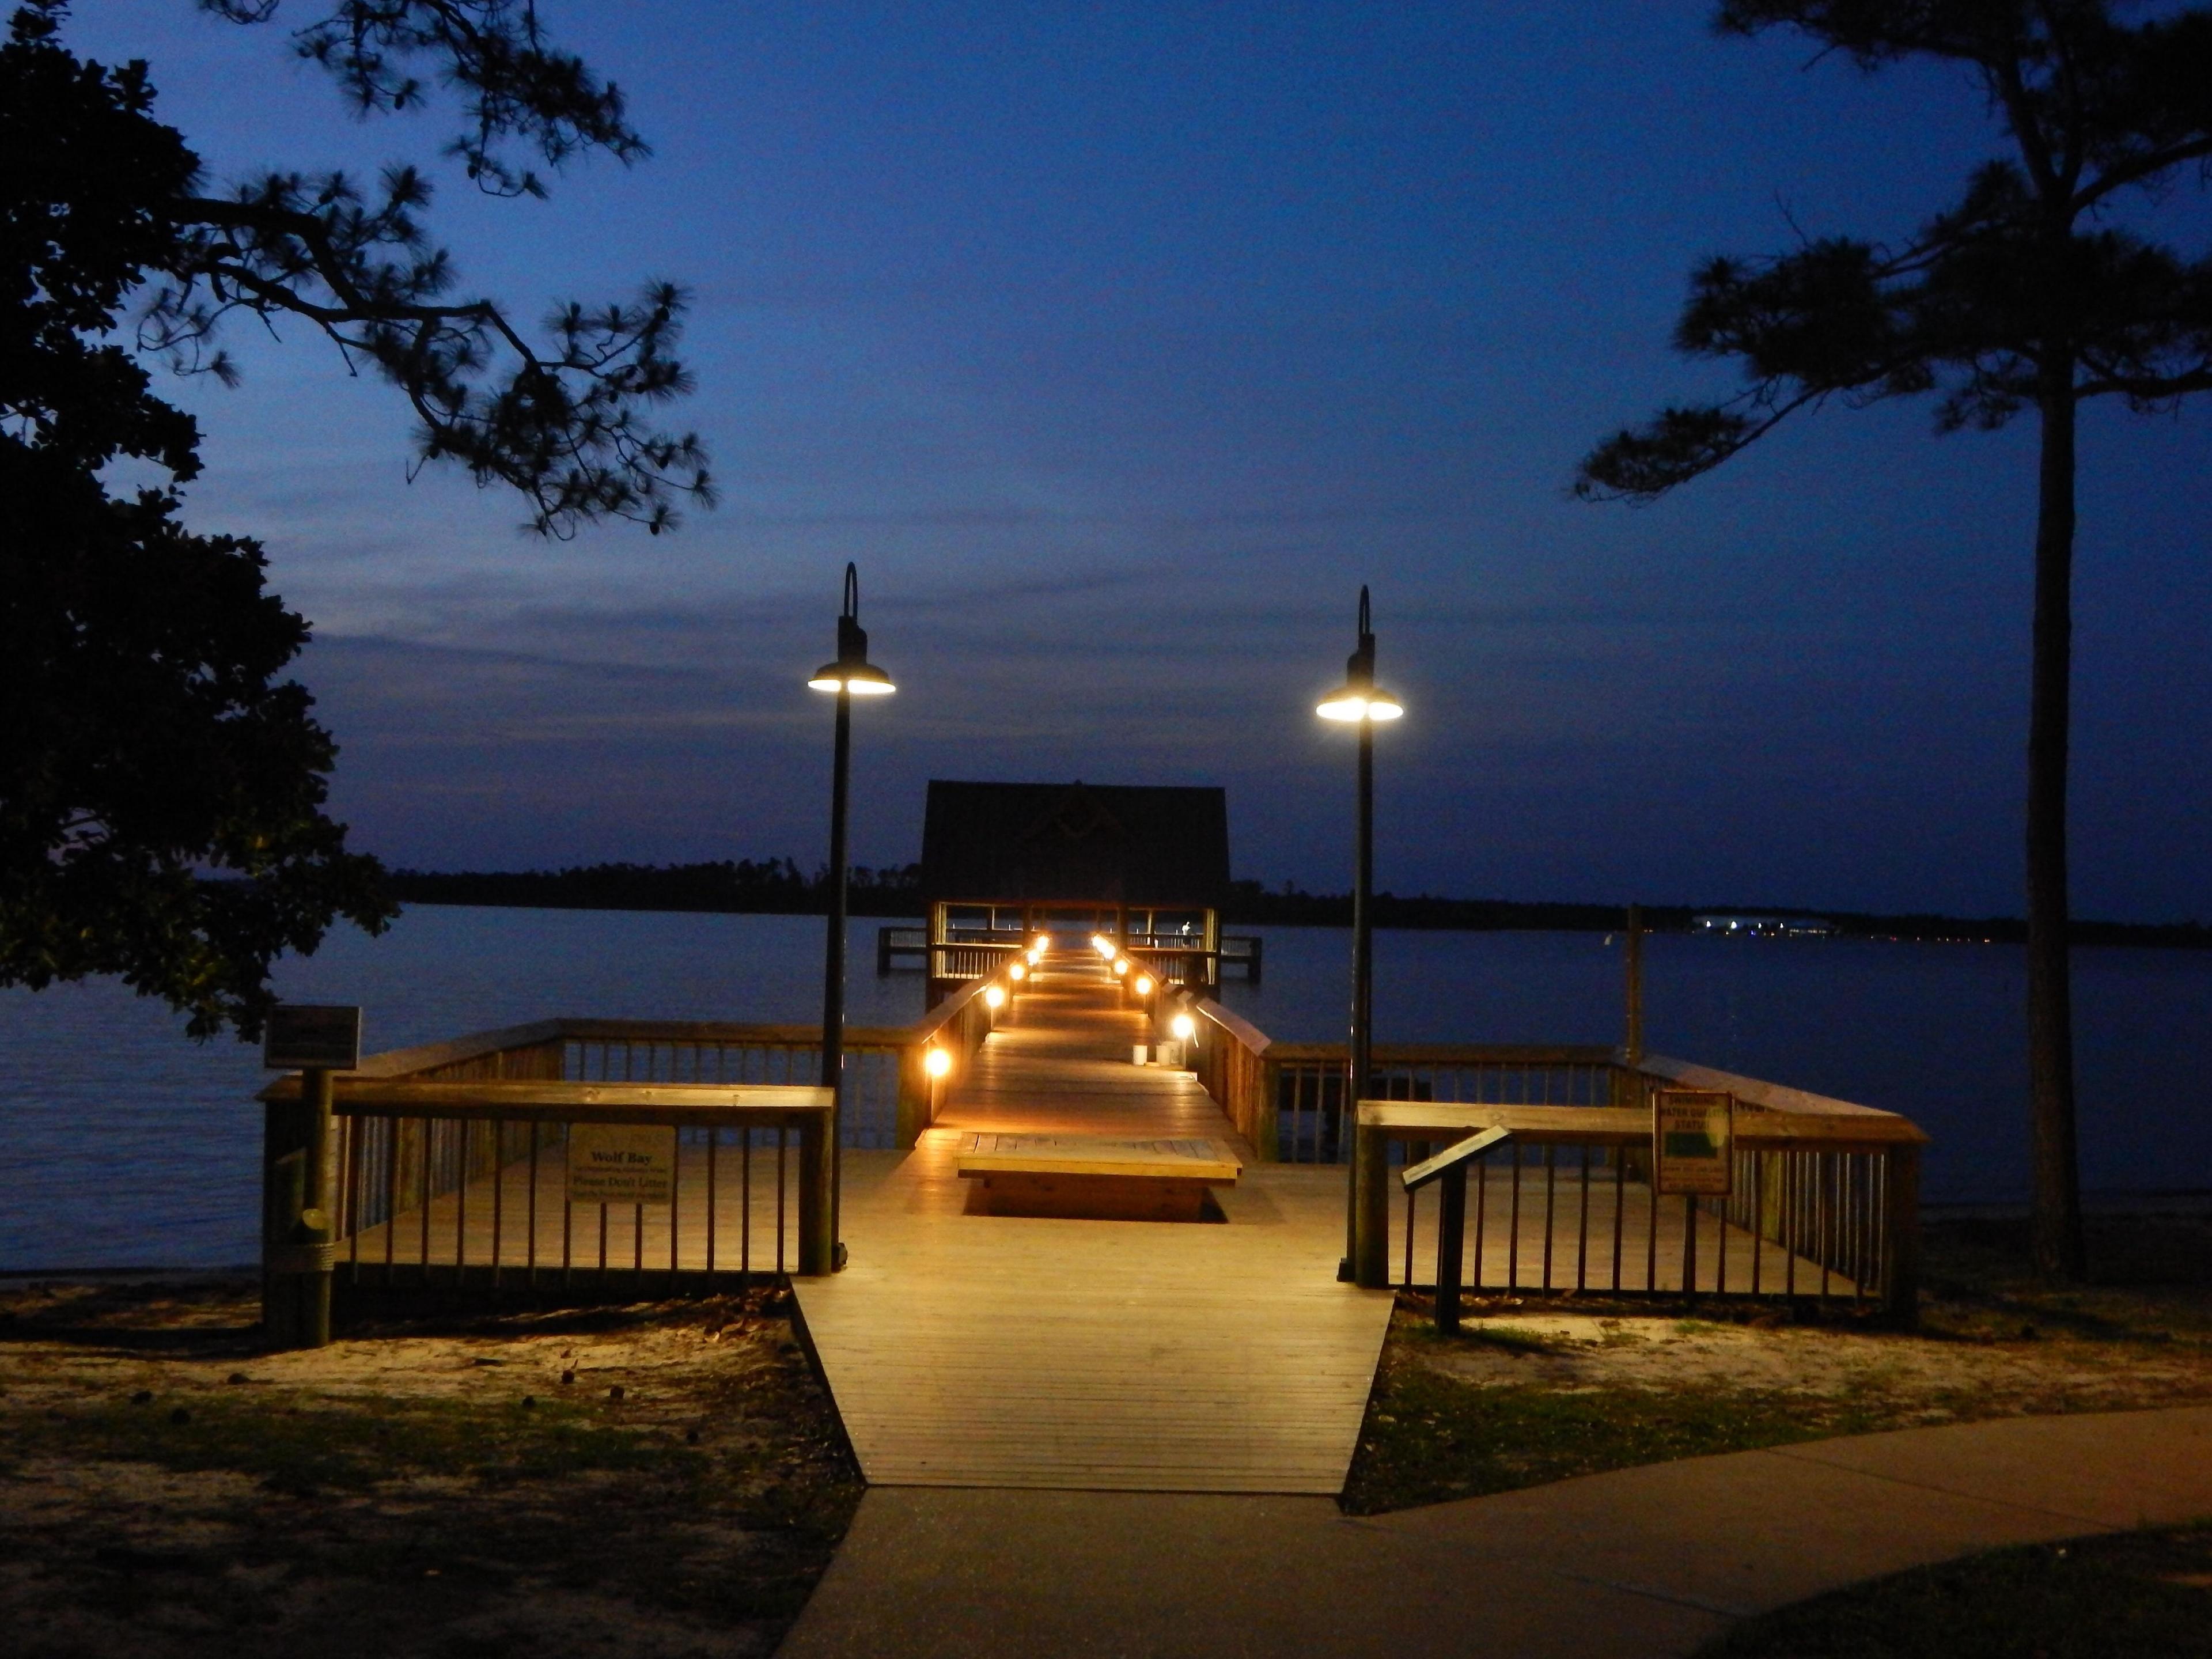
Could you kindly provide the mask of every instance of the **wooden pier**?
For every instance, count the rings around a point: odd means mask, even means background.
[[[911,1154],[846,1152],[842,1215],[851,1264],[834,1278],[794,1280],[801,1315],[866,1477],[872,1484],[1335,1493],[1346,1477],[1392,1304],[1390,1295],[1338,1284],[1346,1188],[1341,1170],[1261,1164],[1189,1071],[1132,1065],[1132,1049],[1150,1034],[1095,955],[1075,951],[1049,956],[978,1052]],[[1213,1141],[1244,1164],[1237,1184],[1217,1190],[1221,1222],[1140,1222],[975,1214],[956,1167],[961,1143],[978,1133]]]

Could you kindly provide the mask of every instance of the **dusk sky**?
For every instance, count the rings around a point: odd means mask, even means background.
[[[245,386],[180,385],[209,437],[187,520],[266,541],[275,586],[318,629],[301,671],[343,747],[335,799],[362,847],[397,865],[451,869],[823,854],[830,709],[800,682],[830,653],[843,562],[858,561],[872,649],[901,694],[856,714],[855,860],[915,858],[930,776],[1226,785],[1237,875],[1340,891],[1350,881],[1351,740],[1311,714],[1350,650],[1358,586],[1372,584],[1382,673],[1409,714],[1379,739],[1378,884],[1468,896],[2018,913],[2035,428],[1936,439],[1926,403],[1812,414],[1654,508],[1583,505],[1565,495],[1577,459],[1614,427],[1729,383],[1666,345],[1694,260],[1832,232],[1904,237],[1998,142],[1964,79],[1923,70],[1869,78],[1790,40],[1717,40],[1702,4],[629,5],[544,4],[556,35],[626,88],[653,158],[572,167],[545,204],[482,199],[448,163],[431,223],[477,287],[533,319],[556,299],[611,299],[665,276],[696,296],[685,348],[700,391],[671,416],[708,445],[725,501],[669,538],[611,526],[562,545],[518,534],[522,501],[435,469],[410,483],[404,401],[296,325],[280,347],[234,324]],[[2212,402],[2168,418],[2094,405],[2083,427],[2074,818],[2076,911],[2133,921],[2212,916]],[[82,0],[68,39],[93,57],[149,60],[160,103],[222,181],[252,169],[434,161],[455,111],[357,122],[319,72],[290,61],[282,26],[238,28],[178,0]],[[2212,233],[2207,196],[2186,186],[2154,221],[2192,251]]]

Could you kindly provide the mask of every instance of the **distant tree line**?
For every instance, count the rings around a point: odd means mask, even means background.
[[[760,914],[826,914],[828,867],[805,872],[793,860],[771,858],[654,866],[620,861],[549,871],[471,872],[394,872],[387,879],[387,891],[402,902]],[[854,915],[896,916],[916,915],[921,902],[919,864],[876,869],[854,866],[849,875],[849,907]]]
[[[1838,936],[1936,942],[2025,942],[2027,924],[2014,917],[1966,918],[1926,914],[1881,914],[1730,903],[1693,906],[1647,905],[1641,908],[1644,925],[1652,932],[1687,932],[1698,915],[1735,915],[1823,921],[1833,924]],[[1616,905],[1396,896],[1384,892],[1375,899],[1376,924],[1382,927],[1468,931],[1527,930],[1612,932],[1625,926],[1625,908]],[[1239,881],[1223,910],[1226,921],[1247,925],[1349,926],[1352,902],[1349,894],[1310,894],[1288,882],[1272,890],[1255,881]],[[2076,920],[2073,924],[2074,944],[2212,949],[2212,927],[2202,923],[2136,924]]]
[[[389,896],[402,902],[760,914],[822,914],[826,910],[827,866],[805,871],[790,859],[656,866],[619,862],[547,871],[475,872],[395,872],[387,879]],[[1376,925],[1393,928],[1480,931],[1526,930],[1612,932],[1624,926],[1624,909],[1612,905],[1385,895],[1376,898]],[[1644,924],[1655,932],[1686,932],[1698,915],[1731,914],[1826,921],[1843,936],[1944,942],[2024,941],[2027,924],[2017,917],[1978,918],[1809,910],[1791,906],[1644,906]],[[1312,894],[1288,882],[1273,889],[1249,879],[1234,883],[1222,910],[1228,925],[1349,926],[1352,904],[1348,894]],[[851,909],[854,915],[896,917],[918,915],[923,904],[920,865],[854,867],[850,876]],[[2212,927],[2198,922],[2149,925],[2077,921],[2073,924],[2075,944],[2212,948]]]

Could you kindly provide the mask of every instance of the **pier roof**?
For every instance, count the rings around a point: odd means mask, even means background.
[[[1222,787],[1103,786],[1083,784],[932,781],[928,787],[922,857],[924,891],[933,901],[1065,901],[1218,907],[1230,883],[1225,795]]]

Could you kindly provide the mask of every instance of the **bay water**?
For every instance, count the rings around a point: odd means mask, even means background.
[[[0,995],[0,1272],[137,1265],[201,1267],[249,1262],[255,1255],[261,1073],[258,1050],[227,1038],[195,1044],[168,1011],[110,981]],[[1923,1186],[1930,1201],[2007,1203],[2024,1197],[2027,1176],[2023,958],[2017,946],[1656,935],[1645,941],[1646,1042],[1650,1050],[1909,1115],[1933,1134]],[[369,1049],[395,1048],[552,1016],[807,1022],[820,1016],[823,927],[815,918],[414,906],[380,939],[337,933],[314,957],[280,964],[276,985],[289,1000],[362,1004]],[[2094,948],[2075,953],[2083,1174],[2093,1193],[2201,1194],[2212,1188],[2212,952]],[[1377,1041],[1616,1043],[1622,1030],[1620,941],[1590,933],[1384,932],[1376,934]],[[1263,928],[1266,975],[1258,987],[1230,981],[1224,1000],[1273,1037],[1342,1040],[1348,1000],[1349,936],[1340,928]],[[904,1024],[922,1013],[920,974],[874,975],[877,918],[852,924],[848,1017],[855,1024]]]

